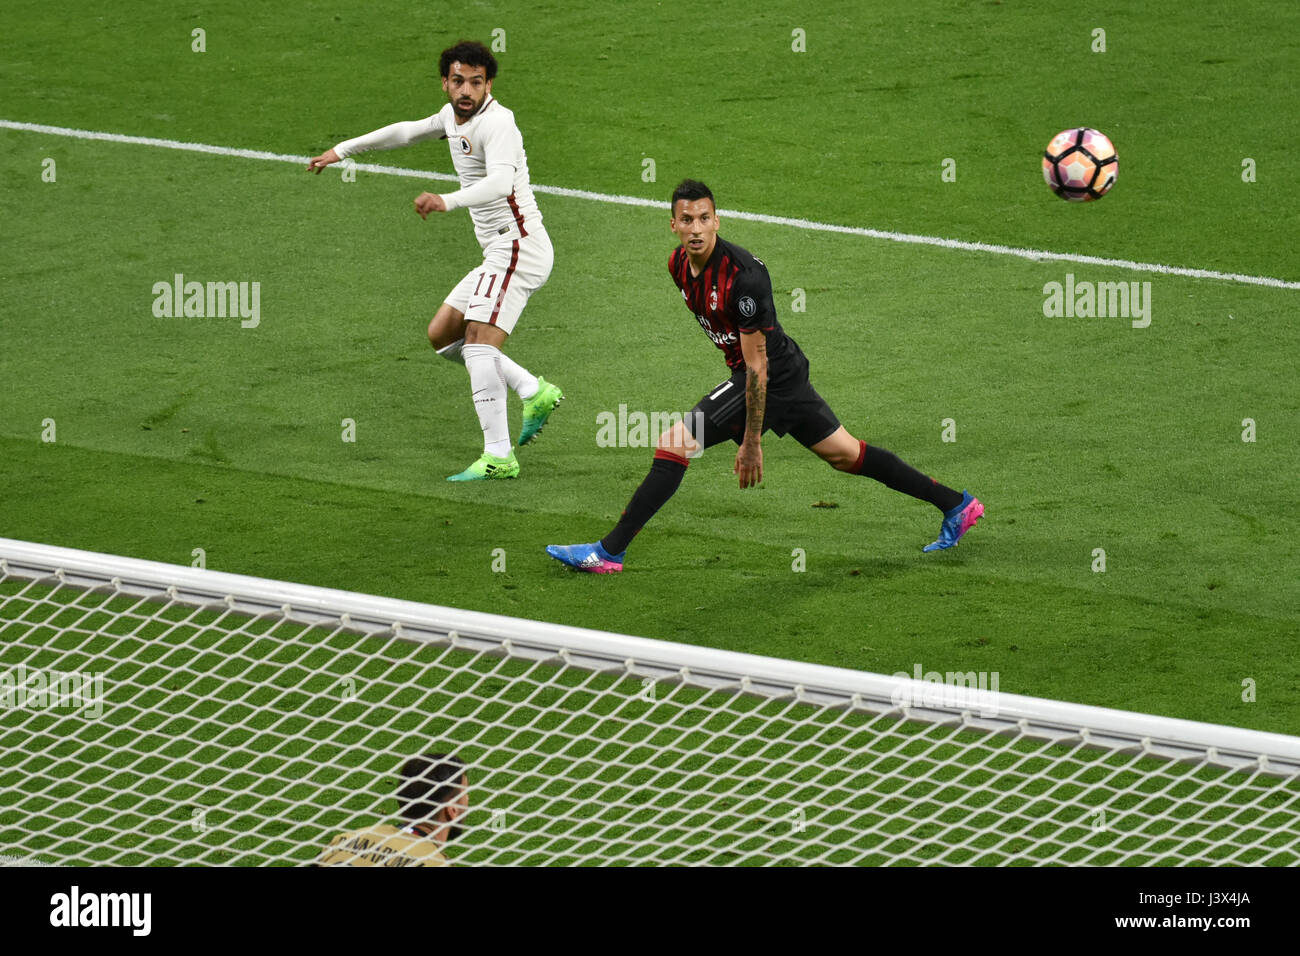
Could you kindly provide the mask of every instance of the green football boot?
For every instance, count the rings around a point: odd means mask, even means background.
[[[521,471],[513,449],[507,457],[501,458],[484,453],[478,460],[461,473],[447,477],[447,481],[470,481],[496,479],[516,479]]]
[[[538,382],[539,388],[535,395],[524,401],[521,431],[518,443],[521,447],[533,440],[542,429],[551,414],[564,397],[562,391],[556,386],[539,377]]]

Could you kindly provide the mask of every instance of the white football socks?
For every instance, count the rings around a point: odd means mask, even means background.
[[[523,401],[535,396],[539,387],[538,379],[521,366],[502,353],[498,353],[501,370],[507,384]]]
[[[464,345],[464,339],[462,338],[450,344],[436,350],[438,355],[453,362],[464,365],[465,361],[462,353],[462,349]]]
[[[501,458],[507,457],[511,451],[507,413],[507,390],[503,362],[508,361],[495,346],[481,344],[466,344],[461,351],[469,374],[475,409],[483,431],[485,453]]]
[[[535,396],[540,386],[536,377],[502,353],[499,353],[501,368],[507,385],[523,400],[527,400]],[[450,344],[436,350],[438,355],[448,360],[464,365],[465,361],[463,350],[466,341],[462,338]]]

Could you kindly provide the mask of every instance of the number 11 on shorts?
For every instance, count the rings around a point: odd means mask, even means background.
[[[473,294],[477,298],[480,294],[480,290],[485,276],[489,279],[487,290],[482,293],[483,297],[490,297],[497,277],[496,272],[491,274],[480,272],[478,281]]]

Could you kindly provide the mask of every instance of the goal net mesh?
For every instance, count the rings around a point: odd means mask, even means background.
[[[913,708],[751,676],[646,666],[635,657],[455,633],[413,633],[400,619],[364,625],[326,607],[248,609],[235,599],[198,599],[164,586],[66,580],[61,571],[20,575],[0,559],[0,852],[11,861],[68,865],[309,864],[336,834],[385,822],[398,824],[397,771],[409,757],[433,751],[453,753],[468,765],[470,810],[445,856],[455,865],[1126,864],[1291,864],[1300,861],[1300,782],[1295,767],[1242,758],[1225,763],[1212,748],[1177,761],[1155,755],[1141,740],[1093,739],[1085,725],[1044,734],[1025,721],[988,721],[969,708]]]

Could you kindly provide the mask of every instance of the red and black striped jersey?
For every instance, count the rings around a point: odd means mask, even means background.
[[[744,249],[718,237],[709,260],[698,275],[693,275],[689,258],[684,247],[679,247],[670,254],[669,269],[686,303],[707,335],[724,353],[727,365],[735,372],[745,367],[740,341],[740,332],[761,331],[765,334],[769,382],[784,377],[794,358],[802,354],[785,333],[776,317],[769,274],[763,262]]]

